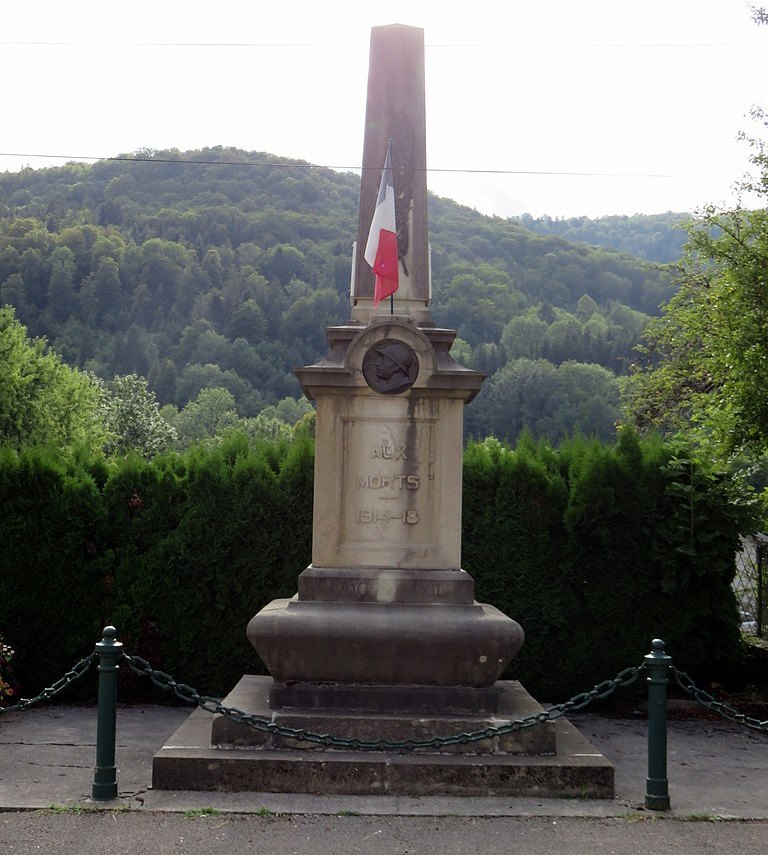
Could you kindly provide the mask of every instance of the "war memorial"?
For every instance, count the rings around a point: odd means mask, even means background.
[[[606,798],[613,795],[613,766],[566,721],[542,720],[533,726],[480,740],[412,747],[435,736],[476,733],[544,710],[517,681],[499,679],[524,642],[524,628],[492,605],[475,602],[473,578],[461,568],[462,411],[479,390],[484,376],[457,363],[449,353],[456,332],[438,327],[430,320],[430,274],[427,209],[423,30],[395,25],[372,29],[358,234],[352,265],[351,316],[347,324],[327,329],[328,354],[321,362],[295,370],[304,392],[317,406],[312,563],[299,575],[295,597],[270,602],[249,621],[247,637],[271,676],[244,675],[223,704],[281,725],[281,733],[262,732],[225,716],[195,711],[153,759],[153,788],[161,790],[188,790],[409,795],[526,795]],[[334,746],[284,735],[288,729],[338,737]],[[391,743],[377,750],[350,746],[356,740]]]

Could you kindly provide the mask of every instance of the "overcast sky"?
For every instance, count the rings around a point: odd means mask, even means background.
[[[732,200],[732,185],[747,168],[747,147],[736,135],[753,129],[747,115],[753,104],[768,105],[768,28],[753,24],[748,1],[738,0],[567,0],[448,3],[391,0],[387,3],[348,2],[147,0],[119,3],[91,0],[25,0],[0,7],[0,78],[3,82],[0,130],[0,170],[59,165],[67,159],[114,156],[144,148],[185,150],[220,145],[273,153],[342,169],[361,165],[370,27],[397,22],[425,28],[429,189],[488,214],[574,216],[685,211]],[[485,174],[472,170],[498,170],[506,174]]]

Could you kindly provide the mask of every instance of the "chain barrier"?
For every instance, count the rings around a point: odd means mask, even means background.
[[[219,698],[200,694],[189,685],[177,682],[171,675],[153,668],[147,661],[124,653],[123,657],[134,672],[149,679],[159,689],[173,693],[177,698],[187,703],[194,704],[211,713],[219,713],[232,720],[275,735],[339,747],[377,749],[437,747],[478,741],[504,735],[547,721],[553,721],[569,713],[581,710],[594,701],[608,698],[616,689],[631,686],[645,669],[645,665],[624,669],[615,677],[597,684],[590,691],[578,694],[566,702],[552,706],[542,712],[498,726],[472,732],[419,740],[368,740],[348,739],[279,725],[263,717],[248,714],[236,708],[225,707]],[[768,721],[744,714],[697,686],[687,673],[671,665],[671,671],[679,687],[709,711],[733,723],[761,732],[768,732]],[[0,708],[0,714],[20,711],[54,697],[87,673],[96,658],[94,652],[77,663],[58,680],[32,698],[22,698],[14,705]]]
[[[24,710],[28,707],[56,696],[73,682],[82,677],[89,669],[96,658],[96,654],[92,653],[78,662],[57,681],[33,698],[27,699],[22,698],[14,705],[7,707],[0,707],[0,714]]]
[[[336,748],[371,751],[407,752],[417,749],[436,749],[502,737],[583,709],[594,701],[607,698],[618,689],[633,685],[643,673],[648,681],[648,775],[646,779],[645,806],[652,810],[670,810],[667,770],[666,744],[667,734],[667,691],[670,671],[680,688],[709,710],[732,722],[763,733],[768,732],[768,722],[739,712],[698,687],[687,674],[674,666],[660,639],[653,639],[651,653],[645,656],[642,665],[624,669],[613,678],[596,684],[590,691],[578,694],[569,700],[528,716],[473,731],[426,738],[400,740],[347,738],[282,725],[266,717],[247,713],[237,708],[225,706],[220,698],[200,694],[189,685],[177,682],[170,674],[153,668],[146,660],[125,653],[116,638],[116,628],[107,626],[94,652],[80,661],[60,679],[34,697],[0,709],[0,713],[19,711],[55,696],[86,673],[94,661],[98,659],[99,693],[96,753],[92,798],[107,801],[117,799],[118,787],[115,760],[115,733],[117,690],[117,674],[120,662],[125,661],[136,674],[148,678],[158,688],[209,713],[222,715],[231,721],[270,735]]]
[[[149,678],[156,687],[172,693],[182,701],[195,704],[207,712],[220,714],[236,723],[243,724],[259,731],[300,741],[304,741],[333,747],[357,750],[411,750],[421,748],[438,748],[490,739],[528,728],[543,722],[555,720],[570,712],[581,710],[593,701],[606,698],[618,688],[632,685],[645,669],[645,665],[625,669],[612,679],[601,682],[588,692],[582,693],[563,703],[555,705],[544,711],[497,726],[493,726],[470,732],[422,739],[390,740],[383,739],[371,740],[338,737],[328,733],[317,733],[301,728],[291,728],[276,723],[264,717],[246,713],[240,709],[224,706],[219,698],[201,695],[188,685],[177,683],[171,675],[152,668],[149,663],[139,657],[122,654],[124,658],[135,673]]]
[[[729,721],[760,732],[768,733],[768,720],[763,720],[741,713],[727,704],[716,700],[712,695],[697,686],[689,675],[672,665],[671,670],[679,687],[700,703],[703,707]]]

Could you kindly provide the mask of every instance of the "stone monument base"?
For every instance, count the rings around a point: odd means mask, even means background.
[[[163,790],[239,791],[320,794],[510,796],[613,798],[615,769],[567,720],[547,721],[505,736],[438,749],[423,748],[401,753],[328,748],[258,731],[197,709],[153,758],[153,788]],[[344,687],[344,709],[275,707],[277,697],[294,703],[293,687],[276,685],[270,677],[244,676],[223,704],[283,725],[349,738],[405,740],[472,732],[540,712],[542,708],[516,681],[497,682],[493,712],[434,715],[418,711],[419,699],[411,711],[404,710],[395,699],[384,703],[379,700],[380,712],[356,711],[348,706],[350,687]],[[365,697],[386,696],[388,687],[359,687],[360,706],[368,702]]]
[[[523,643],[524,632],[518,623],[491,605],[474,601],[474,579],[463,570],[380,568],[319,568],[311,565],[299,575],[297,596],[271,601],[254,616],[247,627],[247,636],[276,682],[289,684],[392,685],[490,688]]]

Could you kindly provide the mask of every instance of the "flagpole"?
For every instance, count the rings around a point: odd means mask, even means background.
[[[391,146],[392,142],[391,137],[388,141],[387,150],[387,155],[385,163],[391,163]],[[394,314],[394,291],[390,296],[390,315],[393,316]],[[396,232],[396,226],[395,228],[395,234]],[[399,265],[399,258],[398,263]]]
[[[388,139],[387,152],[385,164],[391,163],[391,150],[392,138]],[[390,296],[390,315],[393,316],[394,314],[394,291]],[[395,227],[395,234],[396,232],[396,225]],[[398,263],[399,265],[399,258]]]

